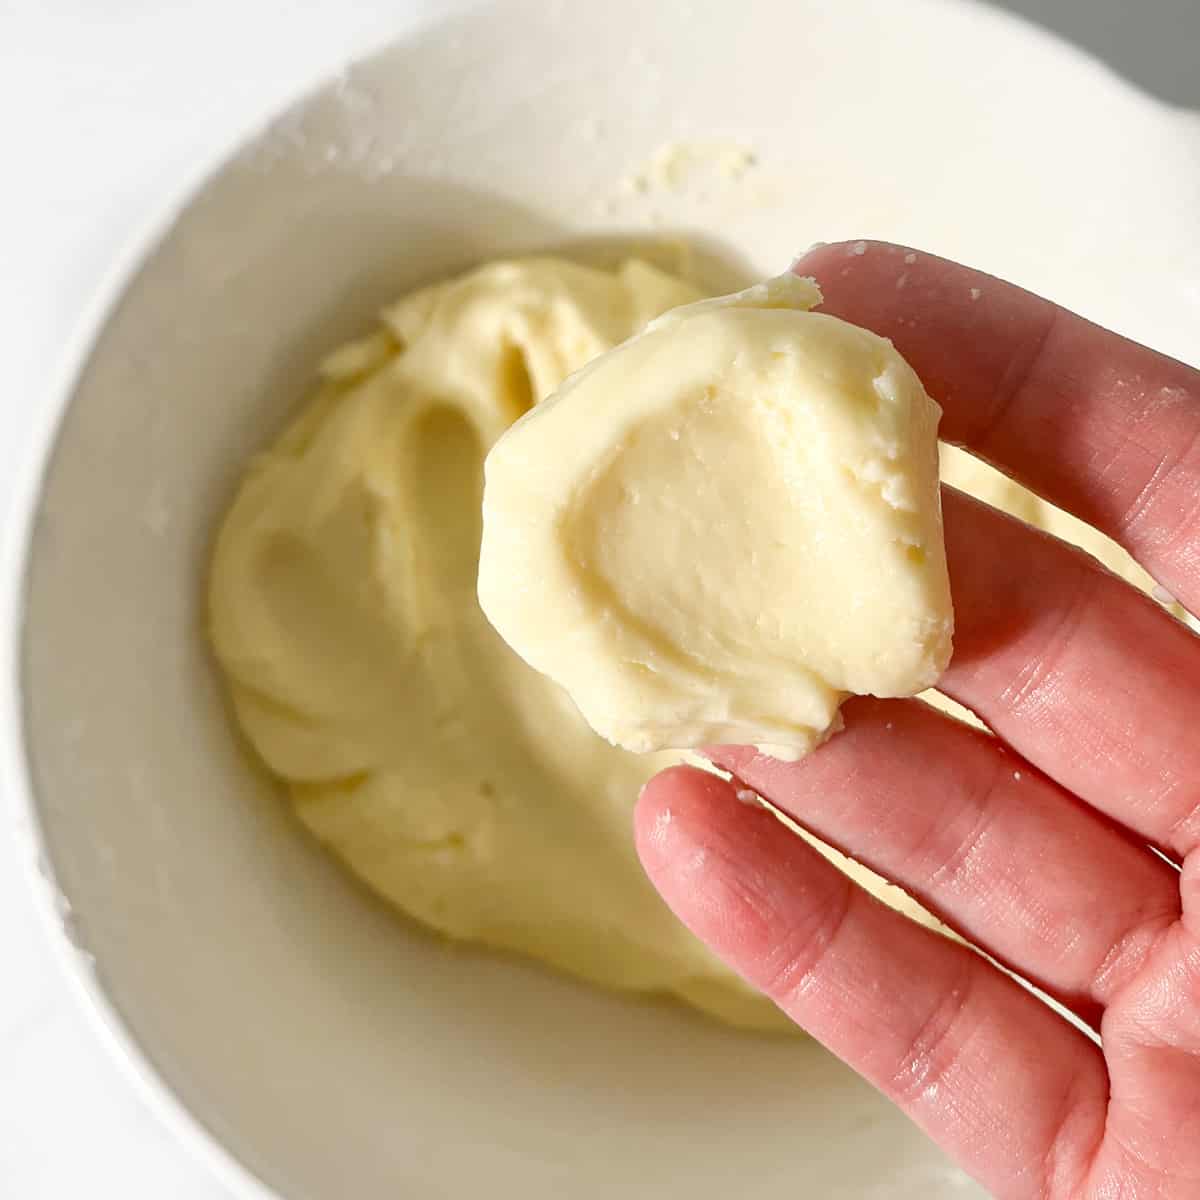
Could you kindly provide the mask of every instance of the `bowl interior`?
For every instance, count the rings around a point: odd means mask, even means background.
[[[778,271],[811,240],[881,235],[980,263],[1177,353],[1194,327],[1178,266],[1192,211],[1179,201],[1174,127],[1162,110],[1055,43],[981,9],[953,4],[745,0],[734,7],[614,0],[600,7],[514,1],[480,8],[386,49],[302,102],[225,165],[169,229],[114,309],[72,396],[51,461],[30,548],[24,662],[28,752],[48,855],[102,989],[161,1077],[239,1160],[289,1198],[496,1195],[724,1194],[921,1197],[963,1194],[971,1188],[907,1122],[816,1046],[734,1034],[673,1007],[601,995],[521,963],[447,947],[381,909],[300,834],[234,742],[202,635],[201,584],[214,523],[244,463],[306,392],[319,354],[367,328],[377,308],[412,285],[499,254],[566,245],[599,257],[684,235],[712,284]],[[697,170],[678,183],[650,168],[644,192],[631,182],[666,142],[699,145]],[[711,147],[731,143],[751,149],[757,162],[736,179],[710,167]],[[1108,148],[1116,128],[1124,149],[1119,173]]]

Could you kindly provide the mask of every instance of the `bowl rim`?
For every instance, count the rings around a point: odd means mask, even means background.
[[[169,192],[140,219],[134,232],[115,245],[100,280],[76,314],[47,384],[35,393],[32,416],[20,434],[0,540],[0,787],[11,802],[13,839],[32,895],[34,911],[58,974],[108,1056],[168,1136],[237,1200],[284,1200],[283,1196],[222,1142],[179,1097],[114,1003],[96,970],[96,960],[75,929],[69,897],[60,888],[37,797],[29,745],[24,646],[32,548],[46,480],[67,415],[104,332],[125,295],[170,236],[180,218],[204,190],[270,123],[330,83],[341,69],[388,44],[377,36],[348,56],[331,61],[295,80],[287,101],[233,118],[225,135],[180,176]],[[426,20],[425,29],[440,22]]]
[[[177,222],[209,184],[279,117],[301,106],[355,63],[387,48],[395,39],[430,34],[489,4],[476,0],[454,0],[439,11],[422,13],[417,21],[385,21],[364,32],[354,47],[296,76],[283,101],[269,100],[250,111],[225,119],[226,130],[178,179],[165,196],[138,219],[136,230],[113,246],[103,276],[74,316],[48,381],[34,392],[33,413],[20,433],[0,536],[0,788],[11,800],[13,840],[33,898],[33,907],[60,977],[105,1051],[159,1124],[214,1181],[239,1200],[288,1200],[222,1141],[177,1094],[108,994],[85,942],[76,933],[69,899],[59,886],[52,853],[41,817],[29,751],[24,650],[31,552],[45,484],[66,417],[103,334],[124,296],[172,233]],[[1028,37],[1054,46],[1060,55],[1103,72],[1109,86],[1160,108],[1164,114],[1191,114],[1149,93],[1087,49],[1024,15],[998,7],[990,0],[934,0],[945,7],[972,11],[976,17],[1023,29]]]

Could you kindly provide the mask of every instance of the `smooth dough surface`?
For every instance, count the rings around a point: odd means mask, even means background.
[[[725,1021],[766,1030],[788,1027],[776,1008],[742,983],[681,926],[646,881],[631,841],[632,810],[642,783],[677,756],[637,757],[611,747],[589,729],[565,693],[513,655],[483,617],[475,597],[484,455],[508,425],[575,370],[667,308],[698,297],[693,288],[635,260],[611,274],[552,259],[492,264],[461,278],[420,290],[386,311],[381,331],[330,356],[316,397],[276,444],[252,463],[219,533],[210,582],[211,633],[241,727],[270,770],[285,783],[299,819],[374,890],[421,922],[453,938],[527,954],[595,983],[636,991],[673,993]]]
[[[301,822],[371,888],[419,921],[451,937],[529,955],[597,984],[635,991],[671,993],[732,1024],[763,1029],[791,1028],[769,1002],[752,993],[682,928],[646,882],[631,843],[631,813],[639,787],[670,755],[635,756],[612,747],[590,730],[562,690],[519,660],[487,623],[475,598],[484,456],[507,427],[572,373],[670,308],[699,298],[696,289],[637,261],[606,273],[547,257],[494,264],[412,294],[387,310],[378,331],[328,357],[317,393],[276,443],[252,462],[219,532],[209,584],[210,630],[239,724],[265,765],[282,782]],[[983,465],[953,451],[943,463],[956,483],[1039,523],[1051,520],[1048,507]],[[898,907],[920,914],[905,894],[829,850],[830,857]],[[1087,529],[1087,547],[1136,570],[1114,546]]]
[[[676,308],[578,373],[513,426],[488,454],[478,592],[485,614],[525,661],[565,687],[595,731],[634,752],[753,742],[777,757],[795,759],[822,741],[839,726],[839,705],[848,695],[909,696],[932,686],[950,659],[953,616],[942,535],[936,433],[940,410],[890,341],[834,317],[808,311],[821,300],[815,282],[788,274],[737,294]]]

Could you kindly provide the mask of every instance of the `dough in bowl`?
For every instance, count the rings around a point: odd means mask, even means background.
[[[667,310],[700,299],[696,288],[639,261],[603,272],[552,257],[495,263],[409,295],[385,311],[379,330],[326,358],[317,392],[275,443],[252,461],[219,531],[209,581],[210,634],[239,725],[257,756],[281,783],[300,822],[359,878],[397,908],[446,937],[527,955],[593,983],[633,992],[671,994],[731,1024],[756,1029],[793,1029],[772,1004],[753,992],[681,927],[647,883],[633,849],[631,815],[639,787],[675,754],[636,755],[612,746],[589,728],[565,692],[514,654],[484,618],[476,597],[484,457],[509,427],[572,374]],[[957,450],[942,461],[956,483],[1077,541],[1132,577],[1149,582],[1117,547]],[[832,859],[891,904],[921,915],[907,895],[828,849]]]
[[[743,983],[680,925],[645,879],[632,844],[632,811],[641,784],[676,755],[637,756],[612,747],[591,731],[562,689],[522,663],[486,622],[476,598],[484,456],[508,426],[573,372],[668,308],[699,298],[696,289],[638,260],[604,272],[551,257],[498,263],[415,292],[387,310],[380,330],[328,357],[317,394],[277,442],[252,462],[218,535],[209,588],[211,636],[241,728],[269,770],[282,781],[299,820],[372,889],[423,924],[452,938],[528,955],[591,982],[628,991],[672,994],[732,1024],[763,1029],[790,1028],[778,1010]]]

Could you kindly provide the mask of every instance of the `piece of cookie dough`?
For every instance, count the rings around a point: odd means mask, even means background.
[[[909,696],[933,685],[951,657],[953,616],[941,526],[937,438],[940,409],[889,341],[837,318],[807,311],[821,301],[815,282],[788,274],[738,294],[677,308],[578,373],[507,431],[486,459],[479,592],[482,609],[502,636],[529,664],[564,686],[596,732],[634,752],[752,742],[781,758],[798,758],[838,728],[838,707],[848,695]]]

